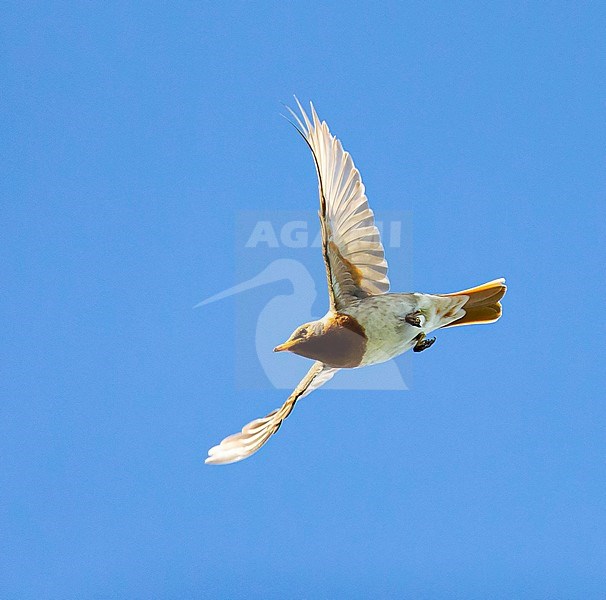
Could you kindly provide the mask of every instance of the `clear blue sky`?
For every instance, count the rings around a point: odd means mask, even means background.
[[[1,285],[0,304],[0,596],[7,599],[368,598],[603,598],[606,593],[606,404],[604,389],[604,234],[606,107],[606,10],[597,3],[397,3],[353,5],[349,3],[14,3],[0,8]],[[504,317],[497,325],[444,331],[429,351],[412,357],[412,391],[363,392],[320,391],[307,398],[263,451],[243,463],[223,468],[203,465],[208,446],[284,401],[282,390],[240,391],[235,384],[235,300],[192,310],[199,300],[236,283],[234,236],[239,210],[316,210],[316,185],[309,151],[279,114],[294,94],[312,101],[357,160],[374,211],[413,211],[413,280],[416,290],[447,292],[505,275],[509,285]],[[404,279],[390,263],[393,288]]]

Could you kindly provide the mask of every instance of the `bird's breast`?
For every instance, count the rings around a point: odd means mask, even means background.
[[[291,351],[305,357],[321,361],[330,367],[341,368],[353,368],[359,366],[363,360],[368,340],[363,328],[353,316],[342,314],[335,314],[327,320],[322,334],[309,337],[295,346]]]

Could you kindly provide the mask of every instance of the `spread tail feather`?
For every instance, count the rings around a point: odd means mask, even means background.
[[[500,278],[476,287],[450,294],[444,294],[444,296],[459,296],[464,295],[470,297],[462,307],[465,312],[464,316],[443,327],[451,327],[465,325],[488,323],[492,323],[499,319],[502,313],[502,307],[500,301],[507,291],[504,278]]]

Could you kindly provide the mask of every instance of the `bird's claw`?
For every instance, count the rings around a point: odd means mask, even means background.
[[[421,352],[429,348],[435,343],[436,339],[435,337],[431,338],[425,338],[424,336],[420,339],[419,339],[413,348],[413,352]]]
[[[414,311],[416,312],[412,312],[405,316],[405,321],[411,325],[415,327],[422,327],[422,318],[421,320],[422,315],[421,311]]]

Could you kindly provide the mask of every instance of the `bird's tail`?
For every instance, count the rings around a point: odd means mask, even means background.
[[[502,313],[502,307],[500,301],[507,291],[504,278],[500,278],[476,287],[450,294],[445,294],[442,296],[467,296],[470,298],[461,306],[465,312],[464,316],[443,327],[488,323],[494,322],[500,318]]]

